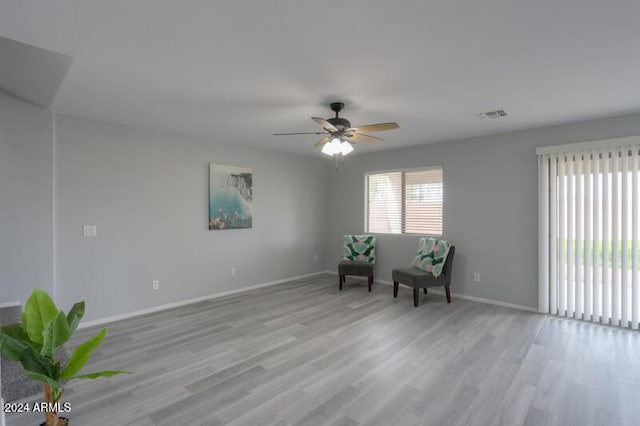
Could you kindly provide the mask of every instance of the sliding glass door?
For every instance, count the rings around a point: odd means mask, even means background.
[[[640,321],[640,292],[638,255],[640,250],[639,210],[640,192],[639,156],[640,144],[623,146],[570,150],[563,152],[539,152],[539,170],[540,236],[539,255],[540,271],[539,290],[541,311],[554,314],[638,329]]]

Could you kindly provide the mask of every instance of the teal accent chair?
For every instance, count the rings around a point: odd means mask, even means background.
[[[345,235],[343,238],[342,251],[342,260],[338,263],[339,286],[339,290],[342,291],[343,285],[346,281],[346,275],[366,276],[368,281],[368,291],[371,292],[373,281],[374,273],[376,237],[372,235]]]
[[[419,290],[421,287],[426,295],[428,287],[445,286],[447,302],[451,304],[451,299],[450,286],[451,282],[453,261],[455,250],[455,246],[450,246],[441,274],[437,278],[431,273],[414,267],[406,268],[394,268],[392,271],[392,276],[394,288],[394,298],[398,295],[399,284],[403,284],[409,287],[413,288],[414,306],[419,307]]]

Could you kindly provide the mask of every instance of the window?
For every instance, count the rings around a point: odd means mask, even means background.
[[[400,234],[422,234],[438,236],[442,235],[443,197],[443,171],[441,167],[415,170],[405,170],[379,173],[375,172],[366,174],[366,232]]]

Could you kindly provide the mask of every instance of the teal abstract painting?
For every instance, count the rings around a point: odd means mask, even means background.
[[[209,163],[209,229],[214,230],[252,228],[252,169],[238,166]]]

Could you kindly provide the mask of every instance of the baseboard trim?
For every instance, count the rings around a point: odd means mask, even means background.
[[[22,305],[20,301],[14,301],[12,302],[0,303],[0,309],[3,308],[5,308],[18,306]]]
[[[324,271],[323,271],[296,276],[274,281],[268,282],[232,290],[225,291],[204,296],[166,304],[150,308],[139,310],[91,321],[84,321],[79,324],[78,329],[87,328],[107,324],[112,322],[144,315],[191,304],[223,297],[226,296],[245,292],[261,288],[272,286],[290,281],[321,275],[327,273]]]
[[[451,292],[451,296],[456,298],[492,305],[513,309],[530,312],[538,313],[538,309],[536,308],[523,305],[513,304],[505,302],[488,299],[472,296]],[[440,295],[446,295],[444,289],[436,288],[429,288],[429,292]],[[374,282],[390,286],[393,285],[393,282],[384,280],[375,280]]]

